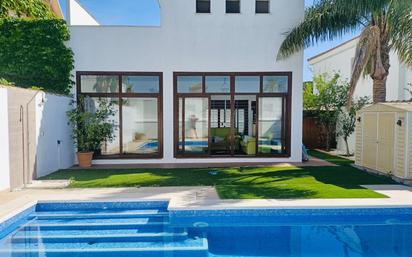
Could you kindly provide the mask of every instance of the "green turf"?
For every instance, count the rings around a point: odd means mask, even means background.
[[[371,175],[347,165],[351,162],[344,159],[332,157],[326,154],[318,152],[310,153],[320,158],[328,159],[339,165],[335,167],[267,167],[247,168],[243,167],[221,168],[173,169],[113,169],[61,170],[43,178],[48,180],[59,179],[71,179],[70,187],[75,188],[120,187],[130,187],[143,186],[150,187],[173,186],[215,186],[221,198],[226,199],[283,199],[338,198],[381,198],[385,196],[360,186],[364,184],[391,184],[395,182],[386,177]],[[210,170],[219,171],[217,175],[210,174]]]

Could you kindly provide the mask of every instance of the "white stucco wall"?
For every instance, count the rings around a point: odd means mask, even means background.
[[[326,73],[332,74],[336,72],[340,73],[343,80],[350,81],[353,60],[356,50],[357,38],[356,38],[341,45],[336,48],[322,54],[309,60],[309,62],[313,70],[314,75]],[[404,100],[409,100],[411,96],[404,89],[408,87],[407,83],[412,83],[412,70],[404,64],[400,62],[396,53],[392,51],[390,54],[390,73],[387,80],[387,101]],[[367,96],[372,100],[373,86],[372,80],[369,76],[365,77],[362,76],[356,88],[354,95],[355,98]],[[339,137],[337,139],[338,143],[337,147],[339,151],[346,151],[346,147],[343,138]],[[350,151],[353,153],[355,149],[355,138],[354,134],[348,140]]]
[[[9,154],[9,139],[8,116],[8,105],[7,88],[0,88],[0,115],[1,119],[0,126],[0,191],[6,190],[10,188],[10,177]]]
[[[87,10],[82,7],[80,3],[76,0],[66,0],[67,2],[67,10],[66,19],[68,24],[73,25],[92,25],[96,26],[100,24],[97,21]]]
[[[43,92],[36,97],[36,134],[37,142],[36,167],[37,177],[45,176],[59,169],[69,168],[74,165],[74,150],[73,141],[71,135],[72,132],[67,119],[66,113],[70,107],[70,98],[46,93]]]
[[[291,158],[212,158],[213,162],[231,162],[235,161],[254,162],[301,161],[302,123],[302,92],[303,52],[298,53],[286,60],[276,61],[277,52],[284,37],[283,33],[289,30],[304,18],[304,0],[272,0],[271,14],[255,14],[255,0],[242,0],[241,14],[225,14],[225,1],[216,0],[212,1],[211,14],[195,14],[195,0],[160,0],[162,23],[160,27],[81,26],[71,26],[71,39],[69,44],[75,54],[75,71],[120,71],[163,72],[163,101],[164,157],[160,162],[211,162],[211,159],[173,159],[173,71],[218,72],[289,71],[293,72]],[[159,162],[159,160],[99,160],[95,163],[144,163]]]

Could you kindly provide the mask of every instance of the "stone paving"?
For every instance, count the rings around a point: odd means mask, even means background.
[[[33,204],[39,201],[114,201],[149,200],[170,200],[169,209],[222,209],[251,208],[326,208],[349,207],[383,207],[406,206],[412,207],[412,188],[400,185],[382,185],[376,186],[371,185],[364,186],[386,195],[389,198],[371,199],[304,199],[278,200],[274,199],[264,200],[220,200],[214,187],[168,187],[116,188],[86,189],[50,189],[32,188],[11,192],[0,192],[0,221],[12,216],[24,208]]]

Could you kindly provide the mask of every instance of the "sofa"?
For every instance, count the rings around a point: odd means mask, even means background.
[[[244,136],[240,142],[241,148],[243,152],[247,155],[255,155],[256,153],[256,138],[254,137],[248,136]]]

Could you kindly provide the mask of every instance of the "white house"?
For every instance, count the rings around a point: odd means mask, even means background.
[[[99,164],[148,163],[180,163],[300,162],[302,137],[302,86],[303,52],[282,61],[275,60],[285,33],[303,19],[305,0],[159,0],[161,25],[157,27],[117,26],[102,26],[75,0],[69,0],[67,19],[70,25],[71,37],[69,44],[75,55],[76,94],[86,96],[88,110],[98,109],[98,98],[105,98],[111,101],[116,110],[114,120],[116,124],[115,141],[105,144],[100,155],[93,162]]]
[[[339,72],[343,80],[350,81],[352,67],[358,41],[358,36],[325,52],[319,54],[309,59],[308,61],[311,66],[314,75],[325,74],[323,73],[332,74]],[[408,83],[412,83],[412,70],[400,61],[396,53],[392,52],[390,54],[390,73],[387,80],[387,101],[410,100],[411,96],[405,88],[409,88],[412,89],[412,87],[408,86]],[[367,96],[372,100],[372,92],[373,84],[372,79],[368,76],[362,76],[357,85],[354,95],[355,98]],[[338,143],[337,147],[339,151],[346,151],[346,147],[342,137],[337,138]],[[353,153],[355,149],[355,138],[353,134],[348,140],[350,151]]]

